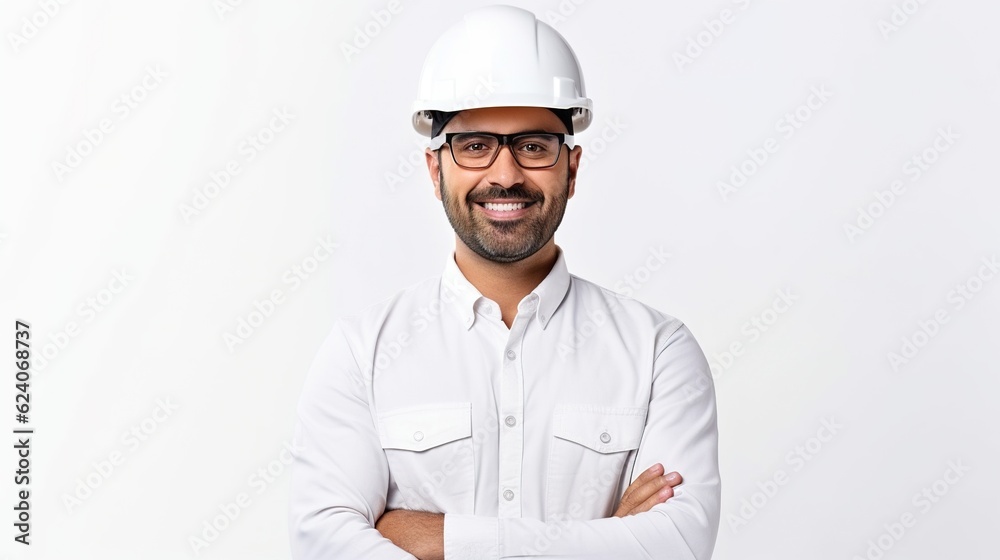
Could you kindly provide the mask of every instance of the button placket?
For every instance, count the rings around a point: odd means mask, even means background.
[[[499,409],[503,424],[499,434],[500,449],[499,472],[499,481],[500,498],[498,508],[498,517],[521,517],[520,493],[522,474],[521,470],[523,451],[523,423],[516,420],[523,415],[523,370],[521,356],[519,351],[525,329],[526,321],[520,314],[512,324],[501,362],[501,387]]]

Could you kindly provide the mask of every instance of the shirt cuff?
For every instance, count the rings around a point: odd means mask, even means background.
[[[444,560],[496,560],[500,557],[498,553],[499,543],[499,523],[497,518],[458,514],[445,514],[444,523]]]

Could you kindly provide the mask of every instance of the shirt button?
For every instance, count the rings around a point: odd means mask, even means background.
[[[510,415],[505,418],[505,422],[506,426],[510,427],[514,427],[516,424],[516,418],[512,415]]]
[[[514,492],[509,489],[508,489],[504,491],[503,496],[507,501],[509,501],[513,500],[514,496]]]
[[[486,305],[483,307],[484,313],[489,314],[491,314],[493,310],[491,305]]]
[[[421,442],[424,437],[424,433],[423,435],[422,431],[418,431],[413,434],[413,438],[414,440],[419,442],[420,440]]]
[[[600,439],[603,443],[607,443],[610,442],[611,438],[610,434],[606,432],[605,432],[600,435]]]
[[[516,358],[516,354],[517,353],[512,350],[507,350],[506,355],[507,359],[513,360]]]

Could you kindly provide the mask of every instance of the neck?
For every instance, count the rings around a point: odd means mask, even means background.
[[[504,309],[515,307],[527,295],[541,283],[551,270],[558,257],[558,247],[552,239],[534,254],[517,262],[507,263],[498,263],[484,258],[471,250],[456,237],[455,261],[460,271],[482,295],[496,302]]]

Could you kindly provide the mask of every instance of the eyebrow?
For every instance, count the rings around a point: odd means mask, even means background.
[[[542,129],[532,129],[530,130],[520,131],[506,134],[507,136],[523,134],[539,134],[537,133],[553,134],[554,132]],[[465,131],[460,131],[460,133],[481,133],[487,132],[491,134],[502,134],[489,131],[477,130],[467,130]],[[456,133],[459,133],[457,130]]]

